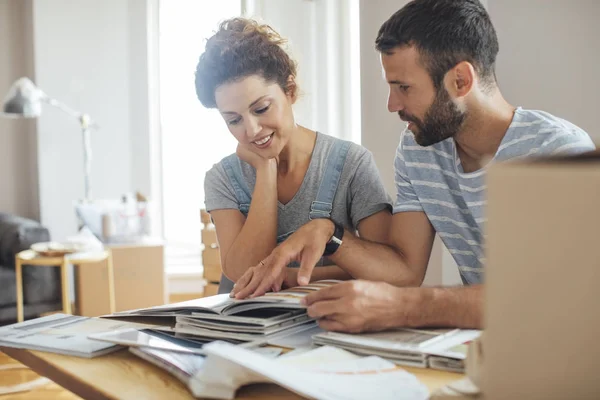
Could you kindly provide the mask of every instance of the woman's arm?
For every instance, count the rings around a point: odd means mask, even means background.
[[[270,159],[256,166],[256,182],[247,218],[238,210],[225,209],[212,211],[211,213],[215,226],[220,249],[222,269],[225,276],[234,282],[242,276],[249,267],[257,264],[269,255],[276,246],[277,224],[277,165],[275,159]]]

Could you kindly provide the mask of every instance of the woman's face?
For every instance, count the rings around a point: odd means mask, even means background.
[[[286,95],[278,84],[266,82],[261,76],[253,75],[237,81],[226,83],[218,87],[215,92],[216,104],[230,131],[241,144],[247,146],[253,151],[265,158],[272,158],[277,156],[288,142],[289,136],[295,125],[292,109],[293,99],[291,95]]]

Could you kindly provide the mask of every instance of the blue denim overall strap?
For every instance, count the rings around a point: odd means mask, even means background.
[[[233,154],[223,159],[222,164],[231,184],[234,188],[236,199],[239,204],[239,210],[245,215],[249,214],[248,213],[251,201],[251,194],[247,184],[246,183],[242,172],[240,159],[238,158],[236,154]]]
[[[350,147],[350,142],[338,140],[335,140],[329,152],[324,173],[315,199],[312,203],[308,219],[327,218],[331,218],[332,206],[338,186],[340,177],[344,166],[348,151]]]

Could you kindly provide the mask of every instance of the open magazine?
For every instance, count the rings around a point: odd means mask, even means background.
[[[170,373],[186,385],[190,385],[190,380],[203,369],[205,357],[198,354],[183,353],[178,351],[164,350],[146,347],[130,347],[129,351],[135,355]],[[254,348],[253,351],[267,357],[275,358],[281,354],[282,349],[270,347]]]
[[[52,315],[2,327],[0,327],[0,346],[44,351],[81,357],[90,358],[105,354],[122,348],[114,343],[99,342],[88,338],[89,334],[108,332],[125,328],[142,328],[147,326],[126,322],[69,315],[57,313]]]
[[[277,335],[304,329],[314,326],[313,319],[307,315],[305,307],[300,303],[303,297],[322,288],[338,284],[338,280],[322,280],[305,285],[286,289],[279,292],[273,292],[251,299],[238,300],[231,298],[226,294],[193,300],[169,305],[116,313],[108,316],[112,318],[127,317],[167,317],[174,318],[176,322],[174,328],[163,328],[163,330],[169,330],[179,337],[191,339],[216,339],[247,342],[264,341]]]
[[[134,310],[118,312],[110,315],[112,317],[149,316],[153,317],[170,316],[199,316],[216,320],[233,321],[249,321],[261,324],[264,319],[281,314],[282,310],[306,308],[300,304],[300,300],[308,294],[324,287],[331,286],[341,281],[335,280],[321,280],[302,286],[285,289],[278,292],[270,292],[255,298],[239,300],[231,298],[226,294],[196,299],[178,303]],[[244,318],[231,318],[232,316],[242,317]]]
[[[168,371],[185,383],[191,392],[198,398],[233,399],[239,387],[253,383],[275,383],[306,398],[332,400],[347,400],[373,398],[373,393],[377,393],[377,399],[428,399],[428,390],[415,376],[378,357],[361,357],[333,347],[322,347],[304,352],[298,355],[284,355],[274,359],[272,354],[256,352],[261,349],[251,350],[223,342],[215,342],[205,346],[207,357],[143,349],[129,349],[136,355]]]
[[[396,329],[382,332],[357,334],[350,334],[334,332],[324,332],[313,336],[313,343],[320,345],[327,345],[334,346],[348,350],[358,354],[369,355],[378,355],[401,365],[429,368],[458,372],[464,372],[464,360],[466,359],[468,343],[480,336],[481,331],[477,330],[445,329]]]

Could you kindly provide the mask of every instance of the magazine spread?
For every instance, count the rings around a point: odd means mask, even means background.
[[[308,294],[324,287],[331,286],[341,281],[335,280],[321,280],[302,286],[285,289],[278,292],[270,292],[255,298],[239,300],[230,298],[228,294],[224,294],[167,305],[158,306],[149,308],[118,312],[110,315],[109,317],[150,316],[180,316],[184,315],[195,316],[212,316],[208,318],[232,321],[230,316],[241,316],[246,317],[250,320],[258,318],[268,318],[279,315],[289,309],[304,309],[305,307],[300,304],[300,300]],[[219,318],[215,316],[225,316],[229,318]]]
[[[157,328],[158,330],[172,333],[177,337],[206,341],[223,340],[230,342],[260,342],[265,343],[270,339],[283,336],[314,327],[314,320],[307,315],[305,306],[301,304],[301,299],[310,293],[341,282],[337,280],[321,280],[302,286],[293,287],[277,292],[270,292],[255,298],[239,300],[231,298],[225,294],[173,304],[116,313],[108,316],[110,318],[125,318],[130,319],[134,317],[144,318],[167,317],[176,323],[170,328]],[[105,340],[107,335],[102,335]]]
[[[362,355],[378,355],[401,365],[440,369],[457,372],[464,372],[464,363],[468,343],[476,338],[482,333],[478,330],[440,329],[398,329],[383,332],[356,334],[351,334],[332,332],[325,332],[313,336],[313,343],[320,345],[329,345],[339,347]]]
[[[203,367],[189,380],[189,387],[195,397],[204,398],[233,399],[238,388],[249,383],[268,382],[277,384],[306,398],[329,400],[347,400],[373,398],[373,393],[377,393],[377,399],[428,399],[429,390],[414,376],[390,362],[378,357],[358,357],[342,350],[330,347],[317,348],[293,357],[285,357],[270,359],[247,349],[221,342],[215,342],[205,346],[207,354]]]
[[[187,385],[191,377],[201,370],[205,357],[197,354],[189,354],[178,352],[163,350],[159,350],[146,347],[130,347],[129,351],[135,355],[168,372]]]
[[[197,354],[187,354],[179,352],[167,350],[161,350],[145,347],[130,347],[129,351],[135,355],[170,373],[187,385],[188,385],[191,378],[201,370],[204,364],[205,357]],[[281,353],[281,349],[269,348],[255,348],[253,351],[267,357],[275,358]]]
[[[69,315],[57,313],[52,315],[2,327],[0,327],[0,346],[37,350],[88,358],[99,356],[122,348],[114,344],[92,340],[86,337],[90,334],[105,332],[126,328],[139,327],[147,327],[144,325],[127,322]]]

